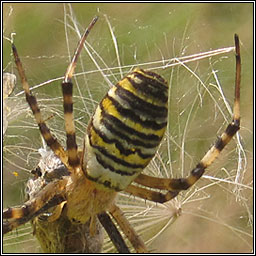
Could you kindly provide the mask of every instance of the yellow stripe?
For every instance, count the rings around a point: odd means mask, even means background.
[[[133,153],[128,156],[122,155],[118,149],[116,147],[114,143],[110,144],[109,143],[105,143],[102,138],[95,133],[94,129],[91,129],[91,141],[93,145],[96,145],[106,149],[110,154],[115,156],[115,157],[123,160],[131,164],[134,164],[147,165],[151,158],[145,159],[141,158],[136,152]],[[135,151],[135,148],[133,150]]]
[[[163,127],[163,128],[159,130],[155,130],[148,128],[145,127],[140,124],[133,121],[127,118],[125,118],[121,115],[120,114],[112,103],[108,98],[104,98],[102,102],[102,106],[103,106],[105,111],[109,114],[115,117],[121,121],[121,122],[137,131],[148,135],[149,134],[154,134],[160,137],[162,137],[164,134],[166,127]]]
[[[73,103],[72,98],[72,96],[68,94],[63,94],[63,100],[65,103],[66,104],[72,104]]]
[[[123,88],[132,93],[143,100],[144,101],[157,106],[163,106],[167,107],[167,103],[162,102],[162,100],[161,99],[151,98],[150,95],[144,95],[141,93],[135,88],[132,85],[127,78],[128,77],[133,80],[137,83],[144,82],[138,78],[133,75],[135,74],[131,74],[129,75],[120,81],[119,82],[118,84]]]
[[[121,144],[126,144],[127,142],[124,138],[120,137],[119,136],[114,134],[111,130],[109,130],[106,128],[101,124],[100,125],[100,121],[103,117],[102,118],[102,113],[100,107],[97,107],[93,119],[93,126],[96,128],[101,130],[108,138],[113,139],[119,140]],[[136,145],[136,148],[140,150],[143,154],[154,154],[156,150],[155,148],[150,148],[143,146]],[[131,139],[135,139],[145,143],[149,142],[146,140],[146,141],[131,134],[123,130],[120,132]]]
[[[212,146],[212,147],[206,154],[201,161],[200,161],[205,168],[206,168],[211,165],[213,161],[217,158],[220,153],[220,151],[214,146]]]
[[[75,128],[73,120],[73,113],[72,113],[66,112],[68,113],[64,113],[65,125],[67,135],[68,134],[75,134]]]
[[[145,77],[150,78],[148,79],[152,79],[158,82],[159,83],[160,83],[166,87],[167,90],[168,88],[168,84],[165,82],[160,82],[159,79],[155,79],[157,78],[153,76],[146,73],[142,70],[140,68],[136,68],[132,71],[138,73],[144,76]],[[156,73],[155,75],[157,75]]]
[[[77,153],[77,149],[75,148],[70,148],[72,149],[68,149],[68,156],[72,163],[73,162],[77,162],[78,165],[79,163],[79,159]]]
[[[10,218],[18,219],[23,217],[24,216],[24,212],[22,208],[11,208],[11,213],[12,217]]]

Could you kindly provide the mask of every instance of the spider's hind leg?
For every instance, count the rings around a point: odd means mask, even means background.
[[[162,203],[170,200],[177,196],[180,191],[189,189],[197,180],[199,180],[204,173],[206,168],[209,167],[218,156],[223,149],[231,140],[236,133],[240,128],[240,91],[241,69],[241,62],[239,40],[238,35],[235,34],[236,67],[235,92],[235,96],[233,110],[233,118],[232,122],[228,125],[226,129],[218,139],[215,143],[191,172],[187,178],[183,178],[173,179],[152,177],[142,174],[140,174],[134,181],[139,184],[151,188],[159,189],[169,191],[165,194],[161,193],[144,188],[130,185],[126,188],[126,192],[142,198]]]

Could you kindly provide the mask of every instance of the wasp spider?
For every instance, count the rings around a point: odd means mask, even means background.
[[[124,191],[138,197],[156,202],[163,203],[176,197],[180,191],[188,189],[204,174],[205,170],[213,162],[239,129],[240,125],[240,80],[241,68],[239,42],[238,36],[235,34],[236,66],[235,98],[234,102],[233,119],[226,129],[187,177],[175,179],[152,177],[141,173],[155,154],[159,144],[165,132],[168,116],[168,84],[161,76],[155,73],[137,68],[112,87],[101,101],[89,123],[82,150],[77,149],[73,112],[72,89],[72,78],[80,52],[89,33],[97,20],[97,16],[92,21],[80,40],[72,60],[66,71],[62,85],[65,126],[66,132],[66,151],[52,135],[41,115],[36,99],[31,92],[20,60],[15,46],[12,45],[14,58],[28,103],[33,113],[42,135],[47,144],[53,152],[57,163],[51,174],[44,174],[44,183],[22,206],[5,209],[3,213],[4,223],[3,228],[4,234],[31,220],[47,218],[47,223],[53,223],[61,220],[70,224],[65,226],[68,231],[70,226],[79,227],[92,236],[100,232],[98,219],[109,234],[119,252],[130,252],[108,214],[112,216],[137,252],[147,252],[146,247],[115,203],[115,197],[119,191]],[[75,235],[69,238],[66,233],[65,237],[74,248],[77,242]],[[43,172],[39,168],[34,171],[35,176],[39,179]],[[63,251],[70,252],[74,249],[70,246]],[[48,215],[44,215],[50,208],[54,210]],[[53,252],[49,245],[44,251]],[[162,190],[162,193],[151,189],[151,188]],[[54,252],[64,252],[57,248]]]

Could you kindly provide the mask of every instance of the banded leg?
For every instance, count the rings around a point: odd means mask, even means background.
[[[169,191],[165,194],[160,193],[144,188],[137,187],[133,185],[128,186],[125,191],[139,197],[162,203],[163,202],[170,200],[176,196],[182,190],[186,190],[192,186],[204,173],[206,168],[209,167],[218,156],[225,146],[229,143],[232,138],[240,128],[240,92],[241,70],[241,62],[239,40],[238,35],[235,34],[236,65],[235,95],[234,105],[233,110],[233,120],[227,127],[223,134],[219,137],[215,143],[191,172],[189,176],[186,178],[173,179],[153,177],[142,174],[139,175],[134,181],[139,184],[152,188],[168,190]]]
[[[163,203],[172,199],[177,196],[179,192],[175,191],[169,191],[165,194],[161,193],[162,192],[153,191],[149,189],[140,187],[134,185],[130,185],[124,190],[128,193],[134,196],[135,196],[148,200],[160,203]],[[161,181],[161,178],[157,178],[145,175],[147,178],[148,183],[144,182],[143,181],[143,185],[147,186],[151,188],[155,188],[152,186],[151,185],[151,178],[156,179],[160,179]],[[167,189],[166,187],[162,189]]]
[[[92,21],[82,37],[75,52],[74,56],[67,70],[62,84],[64,107],[64,114],[65,124],[67,136],[67,145],[68,157],[64,149],[57,140],[57,139],[53,137],[42,116],[35,96],[33,96],[30,90],[25,73],[16,48],[14,44],[12,44],[12,49],[15,61],[19,74],[26,97],[26,99],[35,117],[37,123],[39,127],[41,133],[46,143],[52,150],[61,160],[66,167],[72,172],[73,168],[74,167],[79,165],[79,158],[77,154],[77,148],[75,136],[75,130],[73,113],[72,90],[72,85],[71,80],[76,64],[84,43],[89,33],[93,26],[96,22],[98,18],[96,16]]]
[[[67,146],[68,160],[69,164],[73,167],[78,167],[80,162],[77,151],[77,145],[76,143],[75,128],[73,110],[73,102],[72,95],[73,85],[71,80],[77,63],[77,61],[83,47],[85,41],[89,33],[98,19],[96,16],[91,22],[89,26],[84,33],[79,42],[71,62],[66,71],[62,85],[63,98],[64,114],[65,125],[67,140]]]
[[[123,213],[120,208],[113,204],[109,210],[110,213],[114,218],[120,227],[133,246],[137,253],[146,253],[148,252],[146,247],[144,243],[140,237],[136,234],[136,232],[125,217]]]
[[[12,49],[15,61],[19,74],[25,94],[26,98],[26,100],[28,103],[32,111],[41,133],[46,143],[56,155],[60,158],[64,165],[65,164],[68,168],[68,159],[64,149],[57,140],[57,139],[53,137],[42,116],[35,96],[33,96],[30,90],[25,73],[16,48],[14,44],[12,44]]]
[[[46,211],[50,208],[59,204],[65,200],[61,194],[66,184],[67,180],[58,180],[47,185],[40,191],[36,197],[26,202],[26,203],[19,207],[12,208],[8,208],[3,211],[3,219],[7,219],[3,223],[3,234],[7,233],[11,231],[21,225],[33,219],[40,214]]]

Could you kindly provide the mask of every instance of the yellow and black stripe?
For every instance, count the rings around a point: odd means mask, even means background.
[[[163,203],[174,198],[182,190],[186,190],[192,186],[203,175],[205,171],[216,159],[224,148],[231,140],[240,128],[240,94],[241,72],[241,65],[240,48],[238,35],[235,34],[236,63],[235,95],[233,110],[233,118],[232,122],[228,125],[226,129],[204,156],[196,166],[190,173],[190,175],[186,178],[182,178],[174,179],[153,177],[142,174],[135,178],[135,182],[142,185],[152,188],[169,190],[167,194],[160,193],[140,187],[130,186],[126,189],[126,191],[136,196],[150,200]]]
[[[221,136],[217,139],[215,143],[191,172],[187,178],[183,179],[170,179],[170,183],[169,185],[171,190],[179,191],[187,189],[193,185],[204,173],[206,168],[210,166],[224,148],[230,141],[236,133],[240,128],[240,93],[241,71],[241,65],[240,48],[238,35],[235,34],[234,40],[235,38],[236,60],[236,68],[235,91],[235,97],[233,109],[233,119]]]
[[[158,146],[164,134],[167,125],[168,105],[168,86],[165,80],[159,75],[149,71],[145,71],[141,69],[136,69],[110,89],[97,108],[88,126],[88,130],[86,138],[86,148],[84,157],[86,166],[82,166],[86,176],[90,179],[109,188],[119,191],[125,189],[139,174],[147,165],[155,154]]]
[[[195,182],[201,178],[205,171],[219,155],[223,149],[229,142],[239,129],[239,119],[235,119],[231,124],[229,124],[226,130],[205,155],[192,171],[191,171],[189,176],[185,178],[161,178],[149,176],[142,174],[135,178],[135,182],[144,186],[157,189],[163,190],[167,190],[169,191],[165,194],[151,190],[141,187],[130,185],[125,189],[125,191],[135,196],[156,202],[163,203],[172,199],[178,195],[180,191],[189,189]]]
[[[66,82],[65,79],[62,83],[63,102],[64,112],[65,127],[67,140],[66,141],[68,157],[68,161],[71,166],[75,167],[79,166],[80,161],[78,156],[76,140],[75,127],[73,111],[73,99],[72,95],[73,91],[73,85],[71,81]]]
[[[85,41],[91,30],[99,18],[95,16],[85,31],[80,40],[73,56],[72,60],[67,69],[62,84],[63,101],[64,113],[65,127],[67,139],[66,143],[67,147],[68,161],[73,168],[77,168],[80,164],[80,160],[78,154],[78,149],[76,141],[75,126],[73,110],[73,99],[72,97],[73,85],[71,80],[76,67],[77,61],[83,47]]]
[[[179,179],[169,179],[169,189],[176,191],[185,190],[192,186],[204,173],[206,168],[210,166],[224,148],[230,141],[240,128],[240,94],[241,72],[241,65],[240,48],[238,35],[235,34],[234,40],[235,38],[236,60],[236,68],[235,91],[235,97],[233,109],[233,119],[221,136],[217,139],[215,143],[191,172],[187,178]]]

